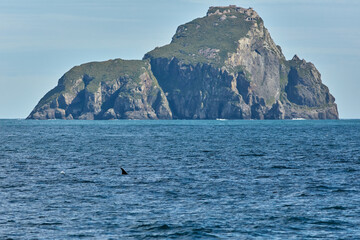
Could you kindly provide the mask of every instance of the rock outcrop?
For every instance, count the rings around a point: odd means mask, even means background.
[[[68,72],[60,79],[57,87],[56,87],[43,97],[28,118],[33,119],[84,119],[88,120],[99,119],[168,119],[173,117],[164,93],[153,75],[148,61],[126,61],[119,59],[104,62],[94,62],[75,67]]]
[[[230,119],[288,119],[295,118],[318,119],[339,119],[335,99],[321,80],[321,76],[313,64],[300,59],[295,55],[292,60],[287,61],[282,53],[281,48],[274,43],[262,20],[252,8],[246,9],[234,6],[228,7],[211,7],[205,17],[196,19],[186,24],[179,26],[170,44],[153,50],[146,54],[142,61],[127,61],[119,59],[102,62],[85,64],[72,69],[61,78],[58,85],[43,97],[28,118],[33,119],[203,119],[225,118]]]

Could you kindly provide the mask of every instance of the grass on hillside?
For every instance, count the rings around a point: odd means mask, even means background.
[[[245,20],[246,15],[241,13],[233,13],[225,15],[228,17],[224,20],[220,20],[222,15],[214,15],[196,19],[186,24],[179,26],[177,32],[174,36],[171,43],[163,47],[157,48],[147,54],[154,58],[164,57],[169,58],[175,57],[186,64],[208,63],[217,66],[223,66],[224,62],[228,57],[228,53],[235,52],[238,45],[238,40],[245,37],[253,23]],[[215,58],[207,58],[198,52],[207,48],[220,50]],[[234,16],[237,18],[232,18],[229,16]]]
[[[84,64],[74,67],[60,78],[59,83],[55,88],[50,91],[41,99],[36,108],[48,103],[59,97],[61,93],[69,92],[74,86],[76,82],[80,79],[83,81],[79,87],[83,89],[86,87],[88,92],[93,92],[97,91],[99,86],[100,82],[112,82],[118,80],[121,76],[132,80],[131,85],[136,85],[140,83],[139,76],[143,73],[147,71],[149,67],[149,62],[141,60],[128,60],[116,59],[102,62],[92,62]],[[157,84],[156,79],[154,84]]]

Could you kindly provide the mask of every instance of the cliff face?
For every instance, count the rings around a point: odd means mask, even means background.
[[[218,118],[235,119],[285,119],[296,118],[319,119],[338,119],[338,113],[334,97],[330,94],[328,88],[322,84],[320,74],[313,64],[300,59],[296,56],[288,62],[282,53],[281,48],[274,43],[262,20],[254,10],[231,6],[229,7],[211,7],[205,17],[196,19],[186,24],[179,26],[170,44],[153,50],[145,55],[143,61],[132,61],[116,60],[99,63],[90,63],[73,68],[60,79],[58,86],[49,92],[38,104],[28,118],[39,119],[130,119],[214,119]]]
[[[144,58],[150,59],[153,72],[163,89],[168,95],[168,100],[175,118],[201,118],[254,119],[285,119],[296,118],[319,119],[337,119],[338,115],[334,97],[330,94],[328,89],[321,81],[320,74],[313,65],[295,57],[287,62],[279,47],[275,44],[267,30],[264,26],[263,21],[254,10],[235,7],[214,7],[209,9],[206,17],[197,19],[179,27],[170,44],[147,53]]]
[[[321,81],[321,75],[312,63],[308,63],[304,60],[301,60],[295,55],[293,59],[287,62],[287,84],[285,87],[283,102],[284,102],[285,110],[289,118],[295,117],[299,117],[313,119],[338,119],[338,114],[337,107],[335,103],[335,98],[330,93],[328,88]]]
[[[151,71],[149,61],[126,61],[119,59],[104,62],[94,62],[75,67],[65,74],[59,81],[58,86],[45,95],[40,101],[28,118],[33,119],[85,119],[89,120],[98,119],[167,119],[172,117],[166,97]]]

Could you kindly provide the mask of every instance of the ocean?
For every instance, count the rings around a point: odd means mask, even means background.
[[[224,239],[360,239],[360,120],[304,121],[250,121],[240,120],[224,121],[208,120],[137,121],[127,120],[103,121],[64,121],[0,120],[0,239]],[[121,175],[121,167],[127,171],[129,175]]]

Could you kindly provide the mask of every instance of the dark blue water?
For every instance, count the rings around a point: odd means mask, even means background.
[[[173,238],[188,239],[290,239],[318,238],[333,239],[360,239],[360,120],[324,121],[46,121],[0,120],[0,239],[169,239]],[[120,167],[125,168],[130,175],[121,175]]]

